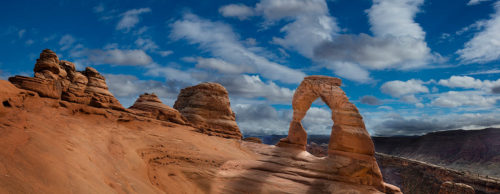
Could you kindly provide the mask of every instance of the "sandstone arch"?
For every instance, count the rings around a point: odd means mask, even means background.
[[[287,138],[281,139],[277,145],[283,147],[298,147],[304,151],[307,143],[307,134],[301,122],[313,102],[319,97],[328,105],[332,112],[332,119],[334,123],[331,134],[328,150],[329,154],[344,152],[348,152],[374,156],[374,145],[364,125],[363,119],[355,105],[350,102],[341,87],[341,79],[325,76],[316,76],[305,77],[295,92],[292,100],[293,112],[293,118],[290,124],[289,132]]]

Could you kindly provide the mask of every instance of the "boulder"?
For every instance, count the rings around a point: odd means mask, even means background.
[[[228,93],[222,85],[215,83],[202,83],[194,86],[182,89],[173,107],[178,110],[187,120],[192,126],[199,129],[202,133],[228,138],[241,139],[242,135],[235,120],[235,115],[231,109]]]
[[[149,113],[149,117],[160,120],[172,122],[180,124],[185,124],[186,122],[184,117],[180,113],[180,112],[173,108],[162,103],[156,94],[152,93],[153,94],[144,93],[146,94],[141,95],[129,109],[141,110]]]

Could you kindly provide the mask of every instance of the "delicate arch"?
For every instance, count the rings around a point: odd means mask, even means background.
[[[307,143],[307,134],[301,122],[311,105],[317,98],[321,98],[328,106],[332,111],[332,119],[334,123],[331,134],[328,150],[329,153],[338,152],[349,152],[370,155],[374,155],[374,145],[364,125],[363,119],[355,105],[350,102],[341,87],[341,79],[325,76],[309,76],[304,79],[296,90],[294,94],[292,102],[293,110],[293,116],[289,130],[288,137],[279,141],[278,146],[288,146],[297,147],[304,150]]]

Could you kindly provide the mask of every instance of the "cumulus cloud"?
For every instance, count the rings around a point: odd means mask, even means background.
[[[420,80],[410,79],[412,80],[404,81],[398,81],[400,80],[391,81],[384,83],[380,88],[383,93],[391,95],[393,97],[401,97],[406,95],[410,95],[420,93],[428,93],[429,89],[425,86],[423,84],[424,82]]]
[[[251,16],[255,15],[253,8],[249,7],[245,5],[239,4],[232,4],[221,7],[219,10],[220,15],[221,14],[225,17],[236,17],[241,20],[244,20]]]
[[[368,95],[366,96],[364,96],[359,99],[361,103],[369,105],[381,105],[382,103],[379,99],[374,96]]]
[[[481,3],[482,2],[491,1],[489,0],[471,0],[466,4],[469,5],[476,5]]]
[[[246,98],[257,98],[261,97],[265,98],[271,102],[277,103],[281,103],[290,104],[294,91],[290,89],[283,87],[278,86],[277,84],[271,81],[265,82],[261,80],[259,76],[255,75],[252,76],[248,75],[240,75],[236,76],[227,76],[218,78],[213,80],[223,85],[228,91],[231,96],[234,96]]]
[[[500,97],[496,96],[485,96],[479,92],[473,91],[451,91],[441,94],[430,103],[433,105],[443,107],[455,107],[466,106],[487,107],[494,107],[497,102],[500,98]]]
[[[500,41],[500,34],[498,33],[500,30],[500,2],[496,2],[494,5],[496,12],[492,14],[490,19],[485,22],[484,28],[481,32],[476,33],[472,39],[465,43],[464,48],[459,50],[456,52],[461,60],[465,63],[486,63],[492,61],[498,60],[500,57],[500,44],[498,44]]]
[[[419,24],[414,21],[415,16],[419,12],[419,8],[422,4],[424,0],[374,0],[372,7],[367,10],[371,27],[374,37],[366,34],[353,35],[349,34],[336,36],[330,41],[324,41],[315,48],[314,53],[315,57],[332,61],[343,61],[370,70],[397,69],[404,69],[420,68],[425,66],[432,61],[437,61],[442,59],[436,54],[432,54],[430,49],[425,41],[425,33]]]
[[[284,33],[284,37],[273,37],[273,42],[288,49],[294,50],[332,71],[339,76],[358,82],[366,83],[372,80],[369,70],[423,68],[431,62],[438,62],[443,59],[437,54],[432,53],[425,40],[425,33],[419,24],[413,20],[419,11],[419,7],[423,4],[423,0],[374,0],[372,7],[367,10],[372,31],[374,36],[363,34],[356,35],[350,34],[342,34],[335,17],[330,16],[326,0],[261,0],[253,9],[255,14],[265,18],[267,25],[276,24],[280,19],[288,22],[280,31]]]
[[[452,76],[448,79],[443,79],[439,80],[438,84],[452,88],[476,89],[491,90],[492,88],[500,86],[500,79],[496,80],[484,80],[476,79],[472,77],[468,76]]]
[[[97,49],[95,50],[91,50],[85,51],[87,58],[88,56],[88,61],[94,64],[99,64],[122,65],[127,65],[131,66],[142,65],[149,65],[152,61],[151,57],[142,50],[122,50],[118,49],[104,50]]]
[[[244,65],[252,69],[244,73],[257,73],[267,79],[278,80],[284,83],[299,83],[305,75],[303,72],[289,68],[271,61],[265,57],[258,54],[251,49],[246,48],[239,39],[237,34],[232,29],[229,25],[200,18],[198,16],[191,14],[185,14],[182,19],[174,22],[170,25],[172,29],[170,37],[175,40],[184,39],[193,44],[198,44],[201,48],[210,52],[213,56],[221,59],[229,63],[234,64]]]
[[[128,32],[131,29],[136,25],[138,24],[140,20],[139,16],[144,13],[148,13],[152,11],[151,10],[150,8],[141,8],[139,9],[135,9],[129,10],[121,14],[121,18],[116,27],[117,30],[123,30]]]
[[[458,129],[477,129],[500,125],[500,114],[496,113],[465,113],[461,114],[436,115],[428,116],[422,116],[417,118],[413,117],[404,117],[398,114],[386,115],[389,119],[380,122],[373,127],[374,135],[379,136],[414,135],[421,135],[429,132]]]

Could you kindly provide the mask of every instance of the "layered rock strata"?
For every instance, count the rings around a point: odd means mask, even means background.
[[[186,120],[180,113],[180,112],[173,108],[162,103],[162,102],[155,93],[151,94],[146,93],[141,95],[129,109],[134,110],[138,110],[142,111],[147,114],[145,116],[153,118],[160,120],[172,122],[180,124],[186,124]]]
[[[228,138],[241,139],[242,135],[235,120],[235,115],[231,108],[227,90],[222,85],[215,83],[202,83],[195,86],[182,89],[179,94],[174,106],[188,121],[193,127],[198,128],[201,132],[206,134]]]
[[[16,76],[9,78],[9,81],[19,88],[36,92],[41,96],[83,104],[101,108],[108,108],[120,110],[124,110],[124,109],[117,99],[109,91],[105,79],[98,71],[88,66],[83,72],[77,72],[73,63],[59,59],[55,52],[45,48],[42,52],[34,67],[34,77]]]

